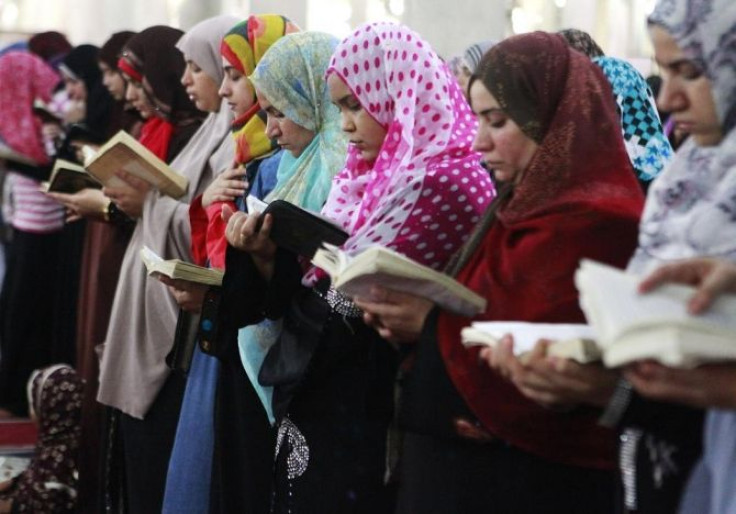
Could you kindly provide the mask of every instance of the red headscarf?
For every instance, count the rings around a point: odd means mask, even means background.
[[[40,58],[28,52],[10,52],[0,56],[0,109],[2,115],[0,122],[0,138],[14,150],[40,163],[45,163],[48,159],[43,146],[41,135],[41,121],[32,112],[33,101],[38,98],[46,102],[50,101],[53,90],[60,80],[55,71]]]
[[[535,322],[584,322],[572,276],[581,258],[589,257],[623,267],[635,248],[638,220],[644,199],[631,169],[622,139],[610,86],[601,72],[588,58],[570,49],[560,36],[540,32],[509,38],[492,49],[482,60],[477,74],[500,105],[525,134],[539,143],[539,148],[509,200],[502,207],[475,254],[458,275],[459,280],[488,299],[488,308],[476,320],[513,320]],[[614,466],[614,435],[596,426],[596,413],[582,408],[570,413],[558,413],[542,407],[522,396],[514,386],[477,362],[477,351],[467,351],[461,347],[459,333],[471,320],[443,313],[438,320],[438,342],[450,377],[472,411],[490,432],[514,445],[547,459],[586,467],[605,468]]]

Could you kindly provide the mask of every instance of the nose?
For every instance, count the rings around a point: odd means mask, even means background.
[[[278,123],[273,116],[269,115],[267,117],[266,130],[266,134],[271,140],[281,135],[280,128]]]
[[[131,102],[137,99],[137,95],[135,93],[134,87],[132,83],[128,82],[126,86],[125,93],[125,98],[127,101],[131,101]]]
[[[664,77],[662,83],[659,94],[657,98],[657,104],[660,110],[667,112],[675,112],[683,110],[687,105],[687,98],[682,86],[680,78]]]
[[[489,152],[493,150],[494,146],[492,139],[485,129],[481,125],[478,129],[472,144],[472,150],[478,152]]]
[[[180,81],[182,85],[187,86],[191,84],[191,74],[189,69],[189,65],[188,64],[185,68],[181,78]]]
[[[348,114],[343,111],[341,114],[341,130],[347,133],[351,133],[355,131],[355,124],[353,118]]]
[[[230,89],[228,84],[228,80],[227,76],[225,77],[224,77],[222,82],[218,91],[218,95],[221,97],[226,98],[230,95]]]

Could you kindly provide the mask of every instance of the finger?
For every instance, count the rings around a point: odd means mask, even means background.
[[[259,233],[261,235],[265,238],[269,238],[273,224],[273,216],[270,214],[265,214]]]
[[[692,313],[697,313],[701,312],[711,305],[715,299],[722,294],[733,289],[736,284],[736,274],[731,266],[725,263],[722,263],[715,266],[712,271],[706,275],[701,285],[694,296],[690,300],[688,305],[689,309]]]
[[[223,204],[221,214],[223,221],[228,222],[229,222],[235,211],[228,205],[227,204]]]
[[[125,181],[129,186],[139,191],[144,192],[148,190],[149,184],[144,180],[134,175],[123,170],[118,170],[115,174],[121,179]]]
[[[639,291],[643,293],[650,291],[666,283],[677,283],[693,285],[697,283],[702,274],[714,263],[706,259],[694,259],[692,260],[677,262],[662,266],[653,272],[639,284]]]

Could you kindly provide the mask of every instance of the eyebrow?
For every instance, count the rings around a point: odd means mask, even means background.
[[[685,64],[690,64],[698,66],[698,62],[690,58],[682,57],[665,63],[655,59],[655,61],[659,67],[670,69],[675,69]]]
[[[492,108],[485,109],[475,114],[478,116],[486,116],[497,113],[502,113],[503,115],[504,111],[500,108],[496,107],[492,107]]]
[[[332,102],[336,105],[346,105],[352,98],[356,101],[358,101],[354,94],[350,93],[349,93],[338,99]]]

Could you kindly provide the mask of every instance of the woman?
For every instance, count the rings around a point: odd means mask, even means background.
[[[733,165],[736,152],[736,95],[733,56],[736,51],[736,6],[731,2],[715,0],[703,2],[697,10],[683,0],[659,1],[649,20],[649,30],[664,82],[658,100],[662,109],[670,112],[676,126],[689,132],[691,137],[678,150],[672,162],[651,188],[642,220],[639,246],[629,268],[642,275],[671,260],[701,256],[710,256],[736,261],[736,250],[732,244],[736,227],[730,214],[735,208],[736,178]],[[675,371],[644,362],[627,374],[636,388],[647,396],[667,403],[645,402],[637,395],[631,396],[628,408],[618,409],[626,435],[633,442],[624,449],[636,465],[635,481],[625,481],[628,508],[638,507],[637,512],[673,512],[680,502],[681,489],[700,453],[700,411],[672,407],[669,402],[676,401],[697,408],[710,406],[706,419],[702,461],[690,479],[692,487],[681,503],[682,512],[724,513],[733,511],[736,501],[733,492],[733,457],[734,423],[733,406],[713,392],[714,386],[728,392],[733,383],[733,366],[707,366],[690,371]],[[648,456],[648,447],[668,448],[674,452],[669,462]],[[685,382],[687,391],[674,394],[658,394],[656,389]]]
[[[234,342],[236,334],[230,333],[228,349],[235,354],[233,359],[224,358],[225,364],[221,371],[219,360],[195,349],[173,455],[170,461],[166,508],[173,512],[189,509],[192,504],[217,512],[228,512],[243,508],[255,512],[264,511],[268,504],[268,486],[267,475],[253,471],[253,459],[270,465],[269,427],[258,407],[238,360]],[[192,232],[192,253],[196,262],[223,269],[225,262],[224,222],[221,216],[223,205],[244,205],[244,196],[250,194],[263,199],[273,187],[282,154],[265,130],[266,113],[258,108],[254,90],[248,76],[270,47],[287,33],[299,29],[281,15],[254,15],[230,29],[219,44],[224,72],[220,93],[235,115],[232,131],[235,148],[233,165],[216,178],[201,196],[194,199],[189,209]],[[199,312],[205,288],[179,282],[171,285],[182,309]],[[189,466],[182,467],[182,460],[197,454],[203,463],[197,476],[188,472]],[[177,489],[187,490],[187,494],[177,494]]]
[[[478,366],[477,351],[466,351],[459,343],[460,330],[475,320],[513,320],[533,322],[582,322],[572,275],[583,256],[622,265],[633,248],[642,195],[630,169],[608,84],[599,70],[584,56],[570,49],[560,36],[537,32],[503,40],[485,55],[469,88],[471,104],[481,124],[473,144],[504,189],[453,267],[459,281],[487,298],[487,310],[473,320],[437,310],[429,300],[384,290],[384,302],[358,301],[384,336],[410,341],[420,336],[415,363],[405,382],[401,418],[406,429],[399,496],[399,512],[465,512],[488,511],[523,513],[558,512],[612,512],[614,499],[614,435],[597,427],[595,410],[562,405],[554,410],[527,399],[502,376]],[[530,365],[544,356],[533,354]]]
[[[175,46],[183,35],[179,30],[158,26],[143,30],[126,44],[119,66],[129,79],[127,97],[154,126],[145,128],[141,137],[154,152],[166,157],[176,155],[169,165],[189,180],[187,195],[177,200],[137,186],[144,203],[135,209],[119,206],[129,215],[137,218],[136,227],[124,257],[100,365],[100,383],[98,401],[115,409],[119,416],[119,424],[111,427],[119,438],[125,463],[112,463],[112,469],[122,470],[127,505],[131,512],[156,512],[161,510],[167,466],[176,426],[184,383],[183,376],[170,373],[164,360],[173,343],[178,311],[174,298],[156,281],[149,281],[138,256],[141,246],[146,245],[165,258],[178,258],[189,261],[188,201],[203,190],[215,174],[224,168],[232,151],[227,134],[231,116],[218,102],[213,77],[205,84],[206,94],[188,85],[189,95],[181,81],[187,65],[181,51]],[[191,133],[201,115],[189,98],[191,94],[200,107],[213,111],[188,142],[182,137]],[[114,201],[127,199],[116,195]],[[113,493],[120,486],[113,483]]]
[[[377,23],[362,26],[337,46],[326,75],[331,98],[341,112],[342,128],[351,142],[344,169],[335,176],[323,213],[336,221],[351,235],[342,248],[354,255],[378,242],[428,266],[441,268],[475,222],[493,194],[492,186],[469,146],[474,126],[467,103],[448,68],[420,36],[400,25]],[[397,352],[361,321],[361,313],[351,301],[330,288],[326,274],[312,268],[305,276],[294,256],[273,246],[267,238],[273,220],[267,215],[259,232],[255,230],[261,216],[232,217],[227,232],[230,243],[249,251],[249,291],[264,291],[263,297],[250,296],[242,311],[254,322],[284,317],[283,329],[260,370],[260,384],[274,386],[273,409],[278,425],[273,511],[278,512],[389,512],[391,508],[384,482],[387,428],[392,417],[394,377],[398,359]]]
[[[39,191],[41,180],[45,180],[49,172],[49,158],[44,149],[41,132],[41,121],[33,115],[32,106],[36,98],[49,102],[53,91],[60,80],[57,74],[38,57],[24,52],[10,52],[0,57],[0,78],[5,86],[0,89],[0,109],[5,113],[0,121],[0,140],[10,148],[42,166],[25,168],[24,175],[13,172],[19,168],[9,163],[9,179],[15,211],[11,222],[14,232],[8,252],[7,270],[0,299],[0,311],[2,315],[2,328],[0,334],[0,411],[21,416],[28,410],[24,386],[32,370],[54,362],[49,342],[53,335],[54,318],[60,314],[53,311],[57,277],[55,261],[48,258],[58,254],[60,234],[64,222],[62,207]]]
[[[317,212],[326,200],[332,179],[344,162],[347,142],[339,127],[339,113],[329,100],[324,74],[337,41],[333,37],[320,33],[299,33],[285,36],[277,41],[260,60],[250,79],[257,93],[259,104],[267,114],[266,135],[285,148],[279,166],[274,190],[266,197],[266,201],[281,199]],[[251,294],[244,285],[239,285],[239,273],[248,266],[246,253],[230,250],[227,257],[227,283],[232,294],[225,294],[222,301],[223,326],[226,338],[233,340],[222,359],[223,371],[218,388],[217,447],[220,465],[215,474],[222,483],[222,505],[225,511],[246,500],[258,512],[267,512],[270,500],[274,434],[269,423],[272,419],[271,404],[271,390],[260,385],[257,377],[265,352],[279,334],[280,324],[267,319],[256,325],[239,329],[245,324],[239,311],[240,295]],[[243,449],[234,453],[231,448]]]
[[[28,468],[12,481],[0,483],[0,513],[71,514],[76,512],[77,494],[77,454],[81,441],[80,420],[84,383],[72,368],[66,365],[54,365],[34,372],[28,381],[27,388],[31,417],[38,425],[38,439],[33,457]]]

